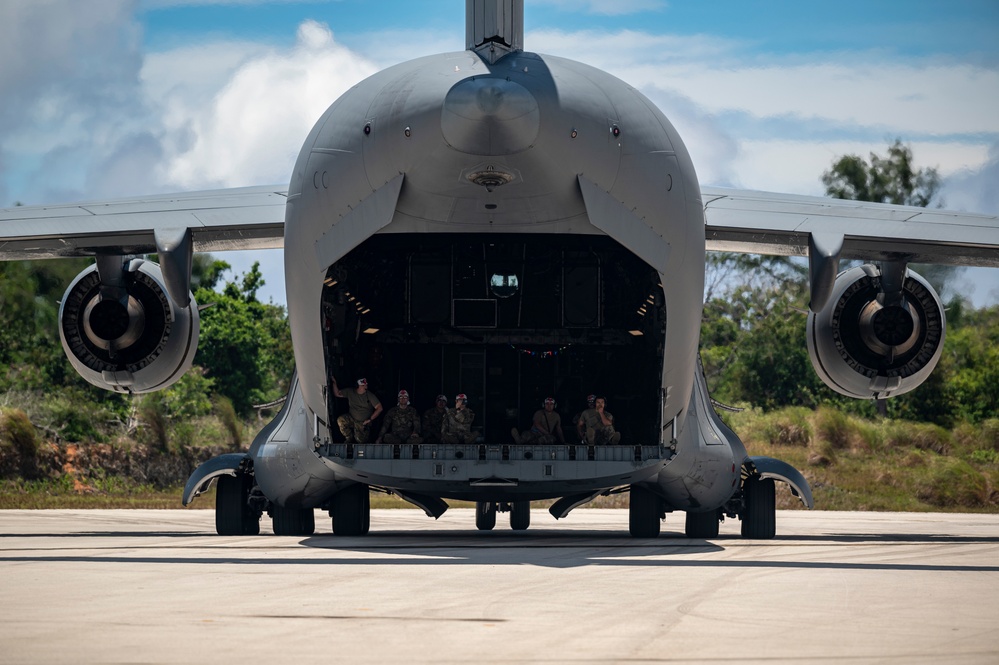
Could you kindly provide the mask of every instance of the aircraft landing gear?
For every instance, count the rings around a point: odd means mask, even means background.
[[[275,535],[304,536],[312,535],[315,531],[315,518],[313,509],[303,509],[284,507],[273,505],[270,512],[272,519],[272,528]]]
[[[495,526],[496,520],[497,506],[495,502],[479,501],[476,504],[475,523],[478,530],[492,530]]]
[[[370,498],[368,486],[359,483],[350,486],[334,495],[330,512],[332,522],[333,534],[341,536],[356,536],[368,534],[370,524]]]
[[[512,530],[525,530],[529,528],[531,519],[530,506],[530,501],[497,502],[485,501],[477,501],[475,517],[477,530],[492,530],[495,526],[497,512],[510,512],[510,525]]]
[[[260,513],[249,505],[250,493],[253,487],[253,476],[242,473],[236,476],[224,475],[218,476],[216,491],[216,511],[215,516],[216,530],[219,535],[258,535],[260,528]]]
[[[719,522],[717,511],[699,512],[686,512],[685,531],[686,537],[690,538],[705,539],[716,538],[719,533],[720,520]]]
[[[510,525],[512,530],[525,530],[529,527],[531,518],[530,509],[530,501],[515,501],[511,503],[510,516]]]
[[[750,476],[745,479],[743,486],[743,494],[745,506],[742,516],[741,534],[744,538],[757,539],[773,539],[776,534],[776,517],[775,484],[772,478],[763,479],[756,476]]]
[[[660,497],[649,490],[632,484],[630,492],[629,511],[629,529],[631,536],[639,538],[654,538],[659,536],[661,521],[664,514]]]

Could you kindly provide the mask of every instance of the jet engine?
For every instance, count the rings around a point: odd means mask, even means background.
[[[124,393],[146,393],[166,388],[181,378],[191,366],[199,338],[200,322],[197,305],[192,298],[188,307],[181,307],[169,296],[161,270],[157,264],[139,258],[127,259],[102,257],[97,263],[79,274],[64,294],[59,313],[61,342],[69,360],[78,373],[89,382],[104,389]]]
[[[903,266],[878,266],[866,264],[838,274],[829,302],[819,313],[809,313],[807,323],[807,345],[813,367],[824,383],[839,393],[859,399],[885,398],[906,393],[923,383],[935,367],[942,353],[945,331],[945,318],[941,301],[935,291],[924,278]]]

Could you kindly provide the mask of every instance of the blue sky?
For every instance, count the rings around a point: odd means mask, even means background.
[[[193,189],[286,183],[302,141],[321,112],[352,84],[377,70],[415,56],[464,48],[463,0],[343,0],[300,2],[253,0],[3,0],[0,9],[0,185],[0,207]],[[702,183],[821,195],[820,175],[839,154],[881,152],[896,136],[912,145],[918,166],[937,167],[944,179],[942,199],[947,207],[999,215],[999,2],[703,2],[644,0],[526,0],[526,49],[574,58],[608,70],[641,90],[667,114],[685,139]],[[968,272],[961,287],[979,304],[999,302],[999,270]],[[266,298],[284,302],[281,252],[262,254]],[[259,256],[243,253],[224,256],[240,272]]]

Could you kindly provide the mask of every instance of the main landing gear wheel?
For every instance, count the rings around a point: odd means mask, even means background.
[[[525,530],[529,528],[531,518],[530,509],[530,501],[515,501],[511,503],[510,516],[510,525],[512,530]]]
[[[478,501],[476,504],[475,523],[478,530],[492,530],[495,526],[497,509],[496,502]]]
[[[341,536],[358,536],[368,533],[370,525],[370,498],[368,486],[360,483],[350,486],[334,495],[330,512],[332,522],[333,534]]]
[[[661,500],[657,495],[645,488],[633,485],[630,491],[629,514],[629,530],[632,537],[645,538],[652,538],[659,537],[662,511],[661,506]]]
[[[249,505],[248,500],[253,484],[253,477],[246,474],[240,474],[236,476],[224,475],[218,476],[216,491],[216,530],[219,535],[259,535],[260,523],[260,515]]]
[[[283,507],[275,505],[271,507],[272,528],[275,535],[301,536],[312,535],[315,531],[315,518],[313,509],[303,509]]]
[[[686,512],[685,530],[685,534],[687,538],[708,539],[716,538],[719,533],[719,519],[716,511],[699,512]]]
[[[763,479],[752,475],[744,481],[743,492],[745,507],[742,517],[741,533],[743,537],[753,539],[773,539],[776,534],[776,517],[775,484],[773,478]]]

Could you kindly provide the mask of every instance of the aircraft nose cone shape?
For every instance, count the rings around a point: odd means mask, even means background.
[[[461,152],[481,156],[496,156],[513,154],[529,148],[534,142],[540,132],[540,114],[537,101],[527,89],[516,82],[494,78],[478,78],[461,81],[450,89],[444,100],[441,125],[444,138],[451,147]]]

